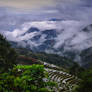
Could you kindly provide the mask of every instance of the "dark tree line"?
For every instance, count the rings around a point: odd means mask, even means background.
[[[4,36],[0,34],[0,68],[2,68],[6,70],[9,70],[7,69],[12,68],[15,63],[17,55],[14,49],[12,48],[11,47],[9,43]]]

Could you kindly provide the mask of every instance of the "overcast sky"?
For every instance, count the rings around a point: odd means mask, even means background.
[[[11,13],[15,14],[13,13],[18,14],[24,14],[39,15],[39,17],[44,15],[45,16],[48,18],[49,17],[56,17],[64,19],[77,19],[81,20],[84,19],[88,20],[91,16],[92,18],[92,0],[0,0],[0,7],[7,8],[8,8],[8,10],[3,10],[3,12],[5,11],[6,14],[8,11],[8,15],[10,13],[11,15]]]
[[[30,9],[28,10],[38,9],[43,7],[47,7],[55,5],[55,1],[53,0],[0,0],[0,5],[6,7],[16,8],[21,9]]]
[[[64,20],[69,20],[80,21],[84,21],[84,22],[89,24],[90,22],[91,24],[92,18],[92,0],[0,0],[0,31],[9,30],[11,31],[12,30],[17,27],[18,27],[25,22],[33,20],[48,20],[54,18],[56,18]]]

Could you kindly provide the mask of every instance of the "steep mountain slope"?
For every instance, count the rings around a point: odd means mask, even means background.
[[[35,52],[42,52],[58,54],[64,56],[65,56],[76,61],[79,61],[80,64],[82,64],[82,61],[80,53],[86,49],[92,47],[92,25],[89,25],[86,27],[83,26],[82,23],[78,22],[74,23],[73,20],[65,21],[61,20],[63,21],[49,20],[51,21],[39,21],[26,23],[19,29],[15,29],[15,30],[11,32],[7,32],[4,34],[8,37],[6,38],[11,41],[12,45],[14,45],[16,47],[21,47],[29,49]]]
[[[81,59],[82,63],[83,66],[87,68],[92,67],[92,24],[86,27],[81,31],[85,32],[88,36],[88,39],[85,40],[83,46],[84,44],[85,49],[82,50],[80,54]]]
[[[83,51],[82,51],[80,55],[83,62],[82,65],[87,68],[91,68],[92,66],[92,47],[91,47],[87,49]]]
[[[49,63],[49,64],[54,64],[54,65],[57,65],[64,68],[69,69],[77,63],[73,62],[72,60],[65,57],[59,56],[59,55],[55,55],[55,54],[46,54],[46,53],[39,53],[39,52],[36,52],[34,53],[34,52],[30,51],[28,49],[18,48],[16,49],[17,53],[19,53],[19,55],[23,55],[18,58],[19,60],[18,61],[22,61],[22,62],[18,62],[18,63],[23,63],[23,64],[31,64],[31,62],[30,61],[35,61],[36,62],[37,60],[40,60]],[[27,59],[26,57],[31,57]],[[22,59],[23,58],[23,59]],[[22,60],[21,59],[22,59]]]

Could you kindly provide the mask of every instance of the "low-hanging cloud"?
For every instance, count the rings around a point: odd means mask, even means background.
[[[30,45],[32,48],[32,46],[36,46],[36,47],[44,43],[44,41],[48,40],[46,38],[47,35],[42,34],[41,32],[47,30],[56,30],[57,32],[58,33],[59,33],[57,37],[55,39],[56,42],[54,46],[53,47],[54,49],[58,49],[59,48],[63,46],[61,45],[65,45],[64,48],[66,50],[77,49],[77,45],[79,45],[78,49],[81,50],[91,46],[92,44],[83,46],[83,42],[84,42],[91,38],[91,36],[92,38],[91,33],[86,33],[81,31],[87,24],[81,21],[67,20],[69,21],[66,20],[62,21],[45,21],[41,22],[41,21],[36,22],[32,22],[26,23],[22,25],[22,29],[15,29],[15,30],[11,32],[7,31],[5,34],[7,37],[7,39],[13,41],[18,42],[27,41],[27,43],[24,43]],[[39,31],[38,32],[34,32],[26,33],[31,27],[34,27],[39,29]],[[42,35],[41,36],[38,40],[38,42],[34,40],[35,41],[31,40],[31,39],[36,36],[38,35]],[[26,35],[23,35],[24,34]]]

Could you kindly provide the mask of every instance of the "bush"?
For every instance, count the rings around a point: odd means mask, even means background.
[[[4,73],[0,74],[0,92],[51,92],[45,87],[49,87],[52,86],[50,87],[57,85],[54,83],[52,83],[48,81],[46,82],[42,79],[45,78],[49,78],[46,76],[48,76],[44,69],[44,66],[42,65],[30,65],[32,66],[24,65],[18,65],[16,66],[11,70],[7,73]]]

